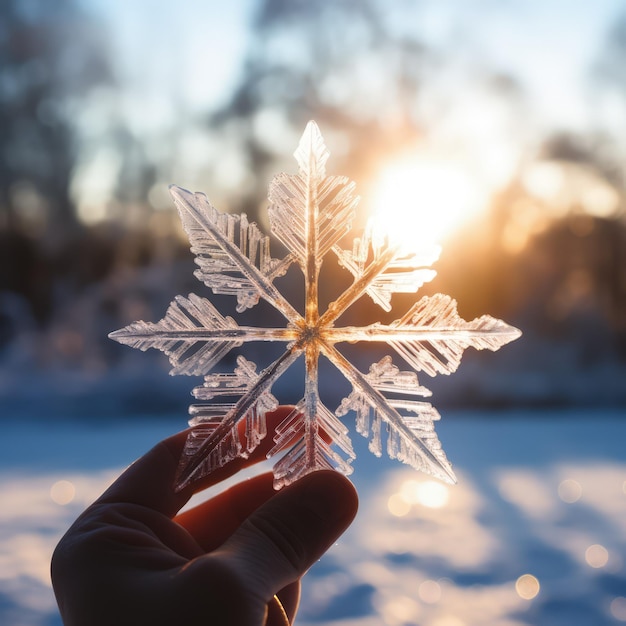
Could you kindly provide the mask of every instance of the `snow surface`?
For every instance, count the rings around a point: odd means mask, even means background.
[[[451,488],[394,461],[375,458],[359,449],[353,479],[361,496],[361,509],[353,526],[306,576],[298,625],[361,626],[522,626],[598,626],[626,623],[626,416],[623,411],[589,412],[444,414],[438,430],[460,482]],[[56,542],[75,517],[129,463],[159,440],[185,425],[181,418],[145,418],[122,421],[3,421],[0,436],[0,624],[11,626],[57,626],[61,625],[50,585],[49,558]],[[353,437],[357,447],[367,445],[361,437]]]

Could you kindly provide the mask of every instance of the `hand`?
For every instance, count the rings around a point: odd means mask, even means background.
[[[52,581],[65,626],[198,626],[282,626],[292,623],[298,606],[301,577],[347,528],[357,511],[357,495],[351,483],[338,473],[329,471],[314,472],[276,493],[272,487],[272,474],[264,474],[243,482],[186,512],[177,514],[195,491],[216,484],[246,466],[262,460],[272,444],[269,434],[247,460],[238,458],[182,492],[174,493],[175,474],[187,433],[183,431],[159,444],[128,468],[116,482],[78,518],[57,546],[52,561]],[[267,415],[269,433],[292,410],[287,406]]]

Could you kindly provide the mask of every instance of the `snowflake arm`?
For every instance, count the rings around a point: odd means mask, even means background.
[[[378,236],[373,232],[374,224],[370,219],[362,237],[355,237],[352,250],[344,250],[338,245],[333,246],[333,250],[341,266],[347,269],[355,279],[353,285],[341,295],[340,299],[331,304],[326,313],[328,321],[335,319],[365,292],[385,311],[391,311],[391,297],[393,293],[414,293],[425,283],[433,279],[437,273],[428,267],[437,260],[440,250],[439,246],[422,246],[419,251],[401,251],[400,245],[391,246],[385,237]]]
[[[238,365],[233,374],[217,374],[205,377],[205,385],[194,389],[193,396],[200,400],[211,400],[218,396],[240,396],[236,403],[192,404],[190,410],[192,431],[180,461],[176,482],[178,491],[238,456],[247,457],[266,435],[265,413],[278,408],[278,402],[270,392],[271,386],[301,354],[298,350],[288,350],[257,376],[255,364],[239,356]],[[240,420],[245,420],[245,447],[240,441],[238,427]]]
[[[190,239],[192,252],[196,255],[196,262],[200,267],[194,274],[217,294],[236,295],[238,302],[237,312],[241,312],[255,305],[262,296],[290,321],[300,316],[273,284],[274,278],[285,273],[292,259],[288,257],[282,261],[273,260],[269,253],[269,238],[261,234],[256,224],[249,224],[245,215],[240,216],[221,213],[212,206],[204,194],[191,192],[176,186],[170,186],[170,192],[173,197],[184,227]]]
[[[464,351],[468,346],[478,350],[487,349],[494,351],[520,336],[520,331],[499,320],[486,315],[466,323],[457,313],[456,301],[448,296],[438,294],[431,297],[424,297],[419,301],[400,319],[389,325],[375,324],[363,327],[328,328],[327,335],[331,343],[343,342],[374,341],[387,343],[417,371],[423,371],[433,376],[437,374],[451,374],[458,368]]]
[[[300,170],[297,175],[278,174],[270,184],[269,195],[270,205],[268,210],[272,232],[289,249],[305,272],[305,278],[314,283],[323,257],[350,230],[358,199],[354,194],[354,183],[344,176],[325,176],[325,168],[329,153],[316,125],[309,123],[294,154]]]
[[[296,333],[288,328],[280,329],[249,327],[238,326],[232,318],[222,316],[208,300],[192,294],[187,298],[178,295],[171,304],[164,318],[157,323],[135,322],[124,328],[110,333],[109,337],[121,343],[144,351],[150,348],[156,348],[167,354],[173,367],[169,374],[203,375],[210,371],[232,348],[241,346],[244,341],[261,340],[293,341],[296,337]]]
[[[232,318],[222,316],[208,300],[192,294],[187,298],[178,295],[170,305],[164,318],[157,323],[135,322],[124,328],[113,332],[108,336],[121,343],[144,351],[150,348],[156,348],[162,351],[168,356],[173,367],[170,373],[175,374],[201,375],[207,372],[227,354],[232,348],[241,344],[241,329]],[[198,342],[204,343],[197,351],[190,351],[191,347]]]
[[[307,415],[307,406],[304,399],[299,402],[291,413],[277,428],[274,439],[276,446],[268,453],[269,457],[281,451],[287,446],[293,446],[274,467],[274,484],[278,489],[313,471],[324,469],[336,469],[349,476],[353,469],[350,464],[355,456],[348,434],[348,430],[337,418],[318,398],[315,404],[316,414]],[[332,449],[331,443],[338,447],[343,454]]]
[[[380,422],[384,421],[388,426],[387,453],[392,458],[396,458],[419,470],[435,476],[449,483],[456,483],[456,478],[436,436],[432,422],[441,418],[431,404],[407,401],[391,401],[382,394],[383,386],[377,385],[376,374],[371,371],[369,376],[363,375],[339,352],[334,347],[324,346],[324,353],[353,385],[353,393],[343,400],[337,412],[340,416],[353,409],[357,414],[357,426],[360,433],[365,436],[370,435],[370,429],[365,423],[371,412],[373,422],[370,450],[380,457],[381,437]],[[412,390],[400,386],[396,388],[406,393]],[[401,415],[398,409],[405,409],[405,414]]]

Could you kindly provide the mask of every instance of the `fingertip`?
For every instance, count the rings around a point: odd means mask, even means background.
[[[344,475],[332,470],[318,470],[306,475],[285,489],[286,493],[292,492],[299,495],[320,519],[327,520],[331,527],[341,528],[341,532],[350,525],[357,513],[359,503],[357,491],[352,482]]]
[[[298,580],[337,540],[352,522],[358,510],[358,496],[355,488],[347,478],[334,471],[317,471],[303,477],[280,491],[255,511],[229,539],[223,546],[226,554],[238,553],[238,562],[246,567],[243,575],[247,577],[260,589],[267,588],[268,598],[289,583]]]

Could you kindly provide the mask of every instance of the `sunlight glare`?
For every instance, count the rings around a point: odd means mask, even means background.
[[[399,242],[409,249],[414,249],[416,245],[439,243],[451,235],[486,206],[488,194],[468,172],[455,162],[423,157],[411,157],[391,164],[383,171],[374,189],[374,222],[395,242]]]

